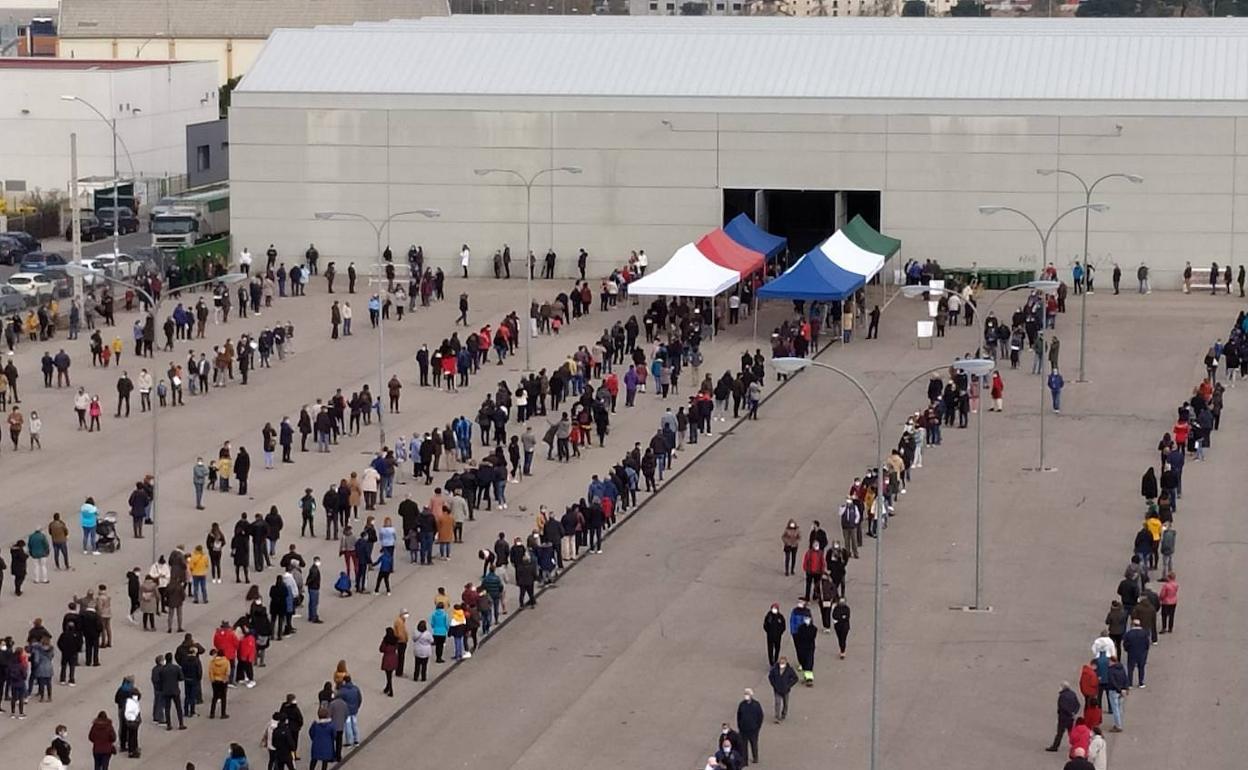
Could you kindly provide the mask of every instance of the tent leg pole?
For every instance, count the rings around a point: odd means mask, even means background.
[[[753,321],[752,344],[757,347],[757,337],[758,317],[759,301],[758,303],[757,293],[755,293],[754,300],[754,305],[752,314],[753,316]]]

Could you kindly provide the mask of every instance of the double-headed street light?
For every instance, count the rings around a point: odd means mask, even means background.
[[[1081,383],[1086,382],[1085,370],[1086,312],[1087,293],[1088,286],[1086,277],[1090,268],[1089,255],[1090,210],[1094,189],[1102,182],[1112,179],[1124,179],[1135,184],[1140,184],[1145,180],[1140,175],[1126,173],[1112,173],[1101,176],[1090,184],[1075,172],[1059,168],[1037,169],[1037,174],[1047,176],[1056,174],[1069,176],[1080,182],[1085,194],[1085,203],[1090,207],[1085,209],[1084,224],[1084,240],[1083,255],[1085,276],[1081,302],[1079,364],[1077,381]]]
[[[1047,229],[1042,229],[1033,218],[1017,208],[1001,205],[985,205],[977,207],[981,214],[990,215],[1002,212],[1010,212],[1023,218],[1032,226],[1040,240],[1041,246],[1041,271],[1048,263],[1047,251],[1049,242],[1059,222],[1067,216],[1078,211],[1091,211],[1102,212],[1109,209],[1109,205],[1096,203],[1087,203],[1065,210],[1056,217]],[[1056,470],[1045,465],[1045,434],[1044,430],[1045,418],[1045,383],[1043,375],[1040,379],[1040,448],[1039,465],[1033,470],[1042,471]],[[1057,290],[1060,283],[1056,281],[1034,281],[1027,284],[1032,288],[1038,289],[1047,295]],[[1043,337],[1047,323],[1047,306],[1042,304],[1041,327],[1040,333]]]
[[[877,520],[883,521],[878,512],[882,512],[884,504],[884,422],[899,399],[910,386],[934,372],[943,371],[947,366],[928,368],[905,383],[881,411],[865,386],[854,376],[838,367],[806,358],[780,357],[771,359],[771,365],[779,374],[792,375],[812,366],[832,372],[847,380],[865,399],[873,415],[876,429],[877,472]],[[872,658],[869,769],[876,770],[879,751],[879,697],[882,597],[882,542],[885,528],[878,525],[875,539],[873,645]],[[977,360],[953,361],[955,366],[968,370],[984,366]]]
[[[584,170],[578,166],[561,166],[542,169],[527,177],[515,169],[493,168],[474,168],[474,175],[485,176],[492,174],[500,174],[514,176],[526,189],[526,231],[525,248],[526,286],[527,306],[525,310],[529,328],[529,338],[524,345],[525,359],[525,371],[532,371],[531,354],[531,347],[536,338],[535,323],[532,317],[532,309],[533,299],[532,280],[534,265],[529,261],[536,258],[531,257],[531,230],[532,220],[531,197],[533,185],[541,176],[558,172],[573,174],[581,174]]]
[[[116,278],[103,270],[87,268],[79,264],[70,264],[65,267],[67,274],[78,277],[91,277],[109,282],[123,288],[132,290],[146,301],[154,320],[158,319],[164,294],[154,298],[144,286]],[[158,429],[160,408],[155,406],[151,409],[152,419],[151,463],[154,482],[151,503],[151,551],[153,564],[157,561],[159,548],[158,543],[158,529],[160,518],[157,509],[157,500],[161,484],[158,474]],[[247,280],[248,276],[241,273],[228,273],[218,277],[181,286],[167,290],[180,292],[210,285],[224,284],[229,285]]]
[[[354,219],[363,221],[375,231],[376,241],[377,276],[379,281],[384,272],[382,238],[383,231],[395,219],[405,216],[422,216],[426,218],[436,218],[440,216],[440,211],[436,209],[417,209],[392,214],[380,222],[376,222],[360,213],[330,211],[314,212],[315,219],[325,221],[337,219]],[[378,388],[373,397],[380,406],[382,395],[386,388],[386,381],[384,375],[384,321],[379,318],[377,327],[378,333]],[[384,424],[385,408],[379,408],[377,413],[379,436],[379,449],[386,447],[386,436]]]

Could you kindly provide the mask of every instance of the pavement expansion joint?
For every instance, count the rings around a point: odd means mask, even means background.
[[[992,613],[994,608],[992,606],[988,605],[982,607],[967,605],[959,605],[949,607],[950,610],[971,613],[983,614]]]

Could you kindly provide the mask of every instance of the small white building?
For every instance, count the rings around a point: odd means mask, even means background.
[[[118,165],[123,177],[131,177],[131,162],[138,177],[162,177],[186,173],[186,125],[215,119],[218,114],[216,65],[212,62],[130,62],[33,58],[0,58],[0,161],[0,181],[9,197],[37,190],[67,190],[70,177],[70,133],[78,135],[78,177],[111,177],[113,173],[113,134],[109,123],[114,119],[121,142],[118,147]],[[62,96],[75,96],[82,101],[66,100]]]

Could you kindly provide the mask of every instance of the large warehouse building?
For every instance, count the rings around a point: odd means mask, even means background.
[[[1083,190],[1071,176],[1037,174],[1038,169],[1066,168],[1091,180],[1113,173],[1139,175],[1143,183],[1113,177],[1097,187],[1094,198],[1110,210],[1091,214],[1091,256],[1103,269],[1117,261],[1129,277],[1141,261],[1151,265],[1155,283],[1174,282],[1185,261],[1240,265],[1248,255],[1248,19],[840,19],[455,17],[275,32],[234,96],[231,123],[233,230],[253,250],[274,241],[286,255],[315,243],[322,254],[367,259],[373,252],[373,232],[362,222],[316,220],[318,210],[357,213],[379,221],[400,212],[437,207],[441,218],[396,217],[385,239],[399,252],[418,242],[435,265],[456,265],[461,243],[475,250],[474,273],[487,272],[485,255],[507,242],[518,257],[526,232],[525,190],[511,174],[474,174],[484,168],[513,169],[526,177],[547,168],[576,167],[539,176],[532,190],[532,247],[539,255],[553,245],[567,274],[577,249],[586,248],[598,273],[643,247],[657,264],[681,246],[743,211],[799,248],[810,247],[856,214],[904,243],[904,255],[947,266],[1035,267],[1042,242],[1028,221],[1009,212],[983,216],[980,205],[1015,206],[1045,229],[1060,213],[1085,202]],[[1049,261],[1068,266],[1083,249],[1083,216],[1064,218],[1048,245]]]

